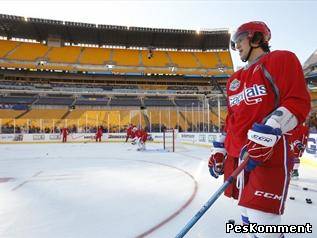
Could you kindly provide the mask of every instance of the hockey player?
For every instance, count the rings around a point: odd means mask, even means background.
[[[305,82],[301,64],[294,53],[287,51],[276,51],[270,52],[269,41],[271,37],[271,31],[264,22],[255,21],[246,23],[240,26],[232,37],[231,46],[233,50],[237,50],[242,61],[247,62],[246,66],[233,74],[227,81],[227,94],[228,94],[226,123],[225,127],[226,137],[214,144],[217,150],[212,153],[208,163],[210,174],[216,178],[223,173],[226,180],[238,165],[238,157],[243,148],[248,152],[250,158],[245,169],[245,177],[241,176],[237,185],[235,180],[225,191],[226,196],[238,199],[238,203],[241,208],[243,224],[256,223],[263,225],[276,225],[280,223],[283,212],[290,179],[289,175],[293,166],[290,157],[290,148],[288,143],[286,133],[293,129],[299,124],[303,123],[310,109],[310,97]],[[274,234],[256,233],[255,237],[283,237],[283,234]]]
[[[99,126],[98,128],[95,137],[96,135],[96,142],[101,142],[101,138],[103,134],[103,130],[102,126]]]
[[[300,164],[300,159],[307,145],[308,136],[309,132],[309,128],[304,124],[298,125],[295,129],[290,132],[291,135],[289,140],[290,142],[291,149],[293,153],[294,162],[294,166],[291,177],[294,179],[298,179],[299,175],[298,171]]]
[[[62,141],[63,143],[67,142],[67,136],[69,133],[68,128],[65,127],[61,129]]]
[[[145,144],[148,138],[148,134],[146,129],[143,129],[141,133],[140,143],[140,147],[139,145],[141,151],[147,150],[146,149]]]
[[[134,138],[134,134],[133,130],[134,126],[133,124],[130,124],[127,129],[126,135],[126,139],[125,142],[127,142],[129,138],[133,139]]]
[[[139,129],[135,132],[135,137],[137,138],[136,140],[138,145],[138,149],[136,150],[140,151],[144,151],[146,149],[145,147],[145,143],[147,139],[148,135],[147,131],[144,129],[141,128]]]
[[[131,140],[131,144],[134,145],[138,142],[138,137],[136,136],[138,129],[138,128],[134,126],[129,134],[129,137],[127,137],[133,139]]]

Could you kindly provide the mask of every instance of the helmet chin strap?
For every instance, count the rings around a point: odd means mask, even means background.
[[[260,46],[260,45],[255,47],[251,46],[251,42],[249,43],[250,49],[246,58],[241,61],[246,62],[247,62],[251,54],[253,49],[255,48],[259,48]]]
[[[247,62],[250,56],[253,49],[253,48],[251,45],[247,56],[245,59],[242,59],[243,62]]]

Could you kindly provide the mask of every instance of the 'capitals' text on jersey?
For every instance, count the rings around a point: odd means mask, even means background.
[[[258,103],[262,101],[262,96],[267,95],[267,91],[265,86],[263,85],[258,85],[256,84],[251,87],[247,88],[246,89],[244,85],[244,89],[239,93],[234,95],[229,96],[229,101],[230,107],[234,106],[235,105],[239,105],[243,100],[248,105],[254,104]]]

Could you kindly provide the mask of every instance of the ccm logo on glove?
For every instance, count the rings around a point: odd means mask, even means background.
[[[259,141],[268,142],[266,143],[272,142],[272,139],[267,137],[261,136],[255,134],[250,136],[252,137],[251,138],[255,139],[255,140]]]

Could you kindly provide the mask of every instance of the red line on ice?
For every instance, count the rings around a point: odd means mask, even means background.
[[[145,237],[158,229],[170,221],[183,211],[193,200],[195,197],[197,193],[198,188],[198,184],[196,180],[193,175],[186,171],[182,169],[172,166],[164,164],[152,162],[144,161],[143,162],[153,163],[163,165],[181,171],[186,174],[193,180],[194,184],[194,188],[192,193],[188,200],[177,210],[169,216],[148,230],[137,236],[135,237],[137,238],[141,238]]]

